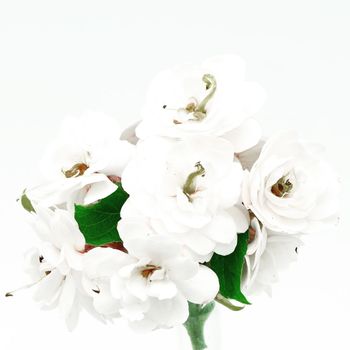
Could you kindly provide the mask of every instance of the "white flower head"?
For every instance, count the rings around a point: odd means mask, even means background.
[[[253,166],[250,172],[246,172],[243,187],[243,200],[246,207],[251,210],[266,228],[279,232],[292,233],[308,233],[327,229],[335,225],[338,221],[338,193],[339,185],[338,180],[333,171],[323,158],[323,154],[318,146],[301,141],[294,132],[282,132],[269,139],[263,147],[260,156]]]
[[[96,294],[95,298],[101,299],[96,302],[99,312],[114,310],[114,315],[121,315],[130,322],[133,327],[146,329],[167,328],[184,323],[188,316],[188,301],[195,303],[205,303],[214,299],[218,291],[219,287],[217,276],[212,270],[193,261],[193,259],[183,251],[182,247],[172,240],[164,237],[151,237],[153,238],[133,239],[126,244],[128,254],[108,248],[96,248],[88,252],[85,258],[90,262],[85,265],[85,273],[90,279],[90,283]],[[97,264],[103,260],[102,267]],[[104,305],[113,305],[106,309]]]
[[[146,220],[151,226],[151,230],[161,235],[171,235],[174,239],[188,247],[196,255],[202,257],[202,261],[208,259],[214,251],[220,254],[228,254],[234,250],[237,240],[237,232],[244,232],[248,226],[248,222],[244,214],[235,205],[239,203],[240,197],[242,176],[243,172],[239,162],[234,161],[234,151],[232,145],[227,141],[221,138],[205,136],[197,136],[181,141],[172,141],[162,138],[154,138],[139,142],[137,146],[137,155],[129,164],[123,174],[123,186],[130,196],[122,209],[121,215],[122,219],[118,224],[119,231],[124,241],[128,241],[129,237],[133,235],[130,229],[130,225],[134,225],[135,221],[141,222]],[[147,231],[139,230],[140,234],[146,234]]]
[[[255,145],[260,137],[260,129],[256,122],[249,120],[261,107],[265,99],[265,94],[263,90],[258,84],[245,81],[245,63],[240,57],[232,55],[214,57],[198,65],[183,65],[159,73],[151,83],[147,100],[142,112],[142,120],[136,130],[136,134],[141,140],[153,136],[164,136],[176,138],[182,138],[195,135],[202,135],[223,136],[230,132],[229,137],[233,142],[237,151],[242,151]]]
[[[298,248],[303,244],[299,235],[277,233],[267,229],[254,217],[251,222],[249,243],[247,253],[245,257],[245,262],[242,280],[242,287],[245,294],[252,295],[256,295],[264,292],[271,295],[271,291],[272,284],[278,282],[280,275],[289,268],[291,264],[297,260],[298,254]]]
[[[71,214],[64,210],[58,209],[53,210],[35,206],[36,215],[34,225],[41,242],[38,248],[34,248],[26,254],[25,263],[25,270],[30,276],[33,283],[28,286],[35,286],[34,299],[47,307],[51,308],[57,306],[65,319],[69,328],[75,327],[80,307],[79,301],[80,279],[80,272],[82,269],[82,253],[85,247],[85,240],[79,229],[77,224]]]
[[[38,202],[47,206],[64,204],[68,202],[68,206],[77,203],[89,204],[107,196],[114,192],[117,188],[115,182],[120,181],[120,176],[132,154],[134,146],[128,142],[120,140],[120,128],[113,119],[102,114],[89,113],[79,118],[67,118],[64,122],[59,136],[51,145],[44,156],[41,167],[47,184],[28,191],[28,197],[35,202]]]

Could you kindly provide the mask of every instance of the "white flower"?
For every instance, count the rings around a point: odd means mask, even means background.
[[[338,180],[330,167],[324,160],[320,148],[315,145],[300,141],[295,133],[289,132],[284,132],[276,135],[266,142],[258,159],[253,166],[250,172],[246,172],[243,187],[243,200],[246,207],[252,211],[265,227],[278,232],[295,233],[305,233],[318,231],[330,228],[338,222]]]
[[[79,300],[80,271],[82,270],[82,252],[85,247],[85,240],[79,229],[77,224],[68,212],[63,210],[58,209],[54,210],[41,208],[36,206],[36,218],[34,224],[37,234],[42,241],[38,248],[34,248],[26,254],[26,263],[25,270],[30,275],[33,285],[37,286],[33,298],[47,307],[53,307],[58,306],[70,329],[75,327],[80,307]]]
[[[47,183],[27,192],[28,197],[33,201],[48,206],[68,203],[68,208],[74,203],[88,204],[107,196],[114,192],[117,188],[115,182],[119,181],[122,172],[132,154],[134,146],[128,142],[120,140],[120,129],[114,120],[104,115],[90,113],[80,118],[66,118],[58,138],[52,143],[45,155],[41,166]]]
[[[255,217],[251,222],[250,235],[250,241],[245,259],[245,264],[243,273],[242,284],[244,293],[251,295],[255,295],[264,292],[271,295],[271,288],[272,284],[278,281],[281,273],[290,267],[290,265],[297,260],[298,247],[303,245],[299,235],[289,235],[278,233],[268,230],[262,226]]]
[[[151,83],[146,103],[142,112],[142,120],[136,130],[136,134],[141,140],[153,136],[164,136],[176,138],[183,138],[188,136],[199,135],[226,136],[232,141],[236,151],[240,152],[253,146],[257,143],[261,135],[260,128],[256,121],[250,119],[261,107],[265,99],[265,94],[263,90],[258,84],[245,81],[245,63],[240,57],[232,55],[214,57],[199,65],[184,65],[160,72]]]
[[[209,302],[214,299],[219,289],[218,279],[215,273],[208,268],[193,261],[191,257],[185,254],[180,245],[165,237],[154,237],[141,239],[132,239],[125,244],[129,254],[107,248],[96,248],[88,252],[85,256],[85,274],[89,282],[84,284],[95,293],[95,304],[99,311],[121,315],[129,321],[133,327],[145,329],[167,328],[184,323],[188,316],[188,301],[199,304]]]
[[[123,206],[121,214],[122,219],[117,227],[124,241],[135,235],[135,230],[131,226],[140,226],[145,221],[150,224],[150,230],[162,235],[170,235],[179,242],[186,246],[203,261],[208,259],[214,251],[223,255],[231,253],[235,248],[237,240],[237,232],[244,232],[248,226],[248,222],[244,214],[235,206],[240,200],[242,169],[239,162],[234,161],[234,151],[232,145],[224,139],[206,136],[197,136],[181,141],[172,141],[162,138],[154,138],[139,142],[137,146],[137,155],[129,164],[123,174],[123,187],[131,196]],[[147,235],[147,231],[135,228],[142,235]]]

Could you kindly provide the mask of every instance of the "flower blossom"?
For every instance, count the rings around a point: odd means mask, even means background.
[[[261,107],[265,99],[265,92],[257,83],[245,81],[245,63],[240,57],[233,55],[212,57],[198,66],[189,64],[162,71],[155,77],[150,86],[145,106],[142,111],[142,119],[136,130],[136,134],[141,140],[154,136],[163,136],[181,139],[190,136],[205,135],[226,137],[232,142],[236,152],[240,152],[253,146],[260,140],[261,132],[259,124],[251,118]]]
[[[199,304],[209,302],[214,299],[219,289],[218,279],[215,273],[207,267],[194,262],[191,256],[187,255],[179,244],[168,238],[158,236],[158,237],[131,239],[125,245],[129,254],[108,248],[95,248],[84,255],[84,268],[85,280],[84,284],[94,296],[94,305],[99,312],[123,317],[130,322],[131,326],[135,328],[149,330],[160,328],[167,328],[184,323],[188,316],[188,301]]]
[[[162,138],[154,138],[138,142],[135,158],[129,163],[123,174],[123,186],[130,196],[121,211],[122,220],[118,223],[118,229],[124,241],[128,241],[129,237],[135,234],[135,225],[139,234],[147,236],[147,230],[138,229],[137,226],[149,224],[149,230],[160,235],[169,235],[180,243],[188,247],[201,261],[210,259],[213,252],[225,255],[231,253],[235,248],[237,241],[237,233],[244,232],[248,226],[248,221],[244,213],[239,209],[242,175],[242,169],[239,162],[234,161],[234,149],[228,141],[221,138],[205,136],[197,136],[181,141],[173,141]]]
[[[67,118],[63,124],[59,137],[51,144],[44,157],[41,166],[46,183],[42,185],[27,191],[28,197],[33,201],[47,206],[67,204],[68,208],[72,208],[74,203],[90,204],[113,193],[117,188],[115,183],[120,181],[120,177],[133,152],[134,146],[128,142],[119,139],[120,135],[119,127],[113,119],[103,115],[91,113],[81,118]]]
[[[83,267],[82,260],[82,253],[85,247],[85,240],[74,219],[69,212],[59,209],[52,210],[35,206],[36,215],[34,223],[34,227],[41,241],[38,247],[30,250],[26,255],[25,262],[25,269],[32,281],[32,285],[37,287],[32,298],[47,307],[53,307],[58,306],[70,329],[75,327],[81,305],[79,301],[84,302],[84,295],[80,296],[79,288],[80,284],[80,273]]]
[[[255,295],[264,292],[271,295],[271,290],[272,284],[278,281],[281,273],[289,268],[290,265],[297,260],[298,248],[303,244],[299,235],[288,234],[279,233],[268,230],[255,218],[251,220],[249,243],[247,253],[245,257],[245,262],[242,279],[242,288],[247,295]]]
[[[265,227],[274,231],[289,233],[309,233],[333,227],[338,223],[338,204],[339,182],[333,171],[323,158],[323,154],[318,146],[301,141],[294,132],[282,132],[269,139],[263,147],[259,157],[250,170],[245,172],[242,196],[245,206],[250,209]]]

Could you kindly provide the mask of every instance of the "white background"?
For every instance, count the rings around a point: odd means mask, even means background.
[[[271,0],[239,1],[176,0],[104,1],[32,1],[0,0],[0,261],[0,294],[23,283],[21,255],[33,242],[34,236],[27,226],[15,200],[29,181],[34,180],[38,173],[37,164],[43,149],[54,135],[63,117],[68,114],[79,114],[87,110],[103,111],[118,118],[123,126],[135,121],[149,81],[158,70],[183,62],[199,62],[209,56],[225,53],[239,53],[248,63],[247,77],[259,81],[267,90],[269,99],[258,116],[267,135],[279,129],[297,128],[303,136],[324,144],[328,150],[328,155],[342,179],[343,210],[341,223],[337,231],[308,237],[307,245],[301,250],[299,263],[290,270],[274,288],[273,298],[259,298],[251,308],[234,314],[219,307],[211,322],[215,332],[213,350],[250,349],[349,349],[350,283],[349,263],[350,229],[348,197],[350,180],[349,156],[350,84],[350,6],[348,1]],[[0,298],[0,348],[6,350],[31,348],[56,350],[77,348],[86,349],[153,349],[186,350],[186,345],[179,345],[181,330],[161,331],[146,335],[134,335],[122,321],[107,327],[83,314],[77,331],[69,333],[55,312],[42,312],[32,301],[29,293],[24,292],[11,299]]]

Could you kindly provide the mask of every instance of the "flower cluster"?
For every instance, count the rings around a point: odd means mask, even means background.
[[[280,132],[267,139],[263,138],[260,125],[253,117],[265,101],[265,92],[257,83],[245,81],[245,64],[238,56],[222,56],[210,59],[199,65],[185,65],[161,72],[151,83],[145,105],[141,111],[141,121],[121,133],[113,118],[98,114],[89,114],[80,118],[67,118],[58,137],[48,149],[42,162],[43,183],[25,191],[21,199],[22,205],[29,211],[40,243],[26,254],[26,270],[31,277],[35,300],[49,307],[59,307],[71,329],[76,325],[80,309],[85,309],[102,321],[123,317],[135,328],[151,330],[184,324],[189,317],[189,304],[206,305],[215,300],[232,309],[239,309],[232,300],[244,306],[254,291],[263,290],[269,292],[280,271],[295,259],[302,234],[328,229],[337,224],[338,179],[324,159],[322,148],[301,139],[295,132]]]

